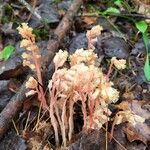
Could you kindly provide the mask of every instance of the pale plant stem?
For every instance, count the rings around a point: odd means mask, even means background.
[[[64,147],[66,147],[66,129],[65,124],[66,110],[66,104],[67,100],[66,98],[63,104],[62,113],[61,117],[62,123],[62,127],[61,125],[62,129],[62,136]]]
[[[55,110],[57,119],[60,126],[61,127],[62,122],[60,117],[58,108],[55,104],[54,106]]]
[[[41,69],[41,62],[40,61],[42,60],[38,60],[37,56],[36,58],[36,54],[33,50],[32,52],[33,57],[35,64],[36,71],[37,75],[38,81],[41,85],[39,86],[39,90],[41,94],[40,97],[40,99],[39,99],[41,102],[44,109],[48,109],[47,103],[46,102],[45,95],[43,89],[44,88],[40,86],[42,85],[43,86],[42,76]]]
[[[85,129],[86,131],[87,127],[87,117],[86,106],[86,102],[85,104],[86,101],[86,97],[87,99],[86,95],[85,95],[81,93],[81,97],[82,107],[83,118],[84,122],[83,129]]]
[[[57,126],[58,128],[57,123],[56,117],[55,119],[53,112],[54,114],[53,110],[53,106],[51,103],[50,108],[50,116],[52,125],[54,129],[55,137],[56,144],[58,147],[59,143],[58,131]]]
[[[116,122],[118,118],[118,113],[117,113],[112,125],[110,136],[110,140],[112,140],[114,129]]]
[[[88,105],[90,113],[90,129],[92,127],[93,121],[93,116],[94,104],[94,100],[93,99],[89,99],[88,101]]]
[[[106,76],[106,80],[109,81],[109,77],[112,71],[112,69],[113,63],[111,63],[109,67],[109,69]]]
[[[106,129],[106,136],[105,134],[106,138],[106,145],[105,146],[106,150],[108,150],[108,133],[107,135],[108,129],[108,105],[107,107],[107,116]]]
[[[56,97],[54,95],[54,87],[51,92],[49,88],[50,97],[51,97],[50,103],[50,107],[49,114],[50,112],[51,123],[54,129],[55,137],[56,144],[58,147],[59,143],[58,130],[58,124],[56,119],[54,115],[54,109],[53,111],[54,107],[54,106],[56,102]]]
[[[69,107],[70,112],[69,117],[69,134],[68,132],[69,142],[71,140],[73,132],[74,127],[73,120],[73,111],[74,113],[73,108],[74,102],[71,98],[70,100]]]
[[[85,101],[82,101],[82,106],[83,118],[84,122],[83,129],[85,129],[86,131],[87,123],[87,117],[86,106]]]

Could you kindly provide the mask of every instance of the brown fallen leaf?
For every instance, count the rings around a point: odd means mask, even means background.
[[[124,101],[122,102],[118,105],[117,106],[119,109],[124,110],[130,110],[134,112],[135,114],[140,116],[146,119],[150,119],[150,110],[149,112],[146,108],[145,110],[144,107],[145,101],[141,101],[134,100],[130,101]]]
[[[150,127],[146,122],[142,122],[144,123],[137,121],[139,122],[135,122],[137,123],[133,125],[131,122],[127,124],[127,127],[125,128],[124,129],[125,132],[129,141],[132,142],[136,140],[138,140],[142,142],[147,145],[150,141]],[[146,121],[146,119],[150,119],[150,111],[144,108],[146,107],[144,107],[145,101],[141,101],[133,100],[131,101],[124,101],[122,102],[118,105],[116,106],[120,109],[124,111],[130,111],[128,110],[132,111],[132,113],[145,119]]]
[[[83,22],[87,24],[87,25],[91,25],[96,23],[97,19],[97,17],[92,17],[88,16],[86,17],[82,17]]]
[[[117,104],[117,108],[121,109],[122,110],[130,110],[129,104],[128,101],[122,101],[118,106]]]
[[[141,133],[140,135],[138,131],[137,133],[137,130],[132,126],[128,125],[125,129],[124,127],[124,132],[125,132],[129,141],[132,142],[136,140],[142,141],[145,145],[147,145],[147,141],[146,137],[144,137]]]

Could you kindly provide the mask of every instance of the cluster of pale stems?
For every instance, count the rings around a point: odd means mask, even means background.
[[[93,49],[86,49],[88,50],[81,49],[77,49],[74,54],[70,55],[65,51],[60,50],[55,56],[53,60],[55,65],[55,71],[50,81],[48,86],[49,90],[49,102],[48,100],[44,102],[44,97],[40,100],[43,104],[49,113],[52,125],[54,130],[55,136],[56,144],[59,144],[59,130],[60,128],[64,146],[66,146],[66,141],[67,139],[71,140],[73,134],[74,128],[74,124],[73,120],[74,110],[75,103],[81,101],[81,109],[83,114],[83,118],[84,122],[83,127],[84,130],[91,129],[100,129],[102,125],[108,121],[110,116],[111,112],[108,108],[108,104],[113,103],[117,101],[119,97],[119,93],[113,86],[113,82],[109,81],[108,77],[102,72],[101,68],[96,66],[97,58],[97,54],[95,54]],[[22,57],[24,58],[23,64],[29,67],[36,72],[39,81],[42,85],[42,80],[39,74],[41,57],[39,53],[39,49],[35,43],[35,38],[32,32],[32,28],[29,28],[25,23],[20,27],[18,28],[19,32],[22,36],[24,38],[21,43],[21,47],[25,48],[30,52],[23,53]],[[37,81],[31,76],[26,84],[26,88],[33,89],[27,93],[27,96],[31,94],[37,92],[41,99],[43,93],[37,89]],[[87,36],[89,40],[89,47],[92,46],[95,36],[92,35],[98,33],[94,30],[98,30],[100,35],[101,28],[97,26],[87,32]],[[124,69],[126,66],[126,61],[122,59],[118,61],[114,56],[111,60],[111,65],[114,65],[118,69]],[[118,124],[124,120],[126,120],[130,117],[133,122],[135,116],[131,117],[132,112],[128,112],[128,117],[127,113],[123,113],[122,118],[121,118],[115,122]],[[64,67],[64,63],[67,61],[69,67]]]

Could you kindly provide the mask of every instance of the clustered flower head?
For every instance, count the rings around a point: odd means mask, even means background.
[[[103,30],[102,26],[98,25],[96,26],[95,26],[90,30],[87,31],[86,36],[88,40],[88,49],[91,49],[89,48],[94,49],[95,49],[94,44],[96,41],[97,43],[97,38],[100,34],[101,35],[102,30]]]
[[[36,67],[36,65],[40,65],[41,60],[39,59],[41,59],[41,55],[39,53],[39,49],[36,44],[35,41],[35,36],[32,32],[33,29],[29,27],[28,27],[27,23],[22,23],[22,25],[17,28],[19,32],[19,33],[23,38],[23,39],[20,44],[20,47],[24,48],[28,51],[26,53],[25,51],[22,55],[23,61],[23,65],[26,66],[30,67],[31,69],[35,71]],[[34,58],[34,62],[33,60]]]
[[[97,58],[97,56],[93,51],[93,49],[89,49],[87,52],[87,50],[85,51],[82,47],[81,49],[77,49],[74,54],[73,53],[70,57],[70,65],[72,66],[76,64],[78,64],[82,62],[87,63],[87,65],[92,65],[93,64],[94,65]]]
[[[109,117],[111,115],[111,111],[105,106],[106,107],[99,105],[95,108],[95,110],[93,114],[93,123],[91,127],[90,124],[90,119],[89,115],[87,119],[88,120],[87,123],[87,127],[89,128],[96,129],[100,129],[102,126],[104,124],[110,120]]]
[[[56,69],[57,68],[62,66],[66,60],[68,56],[68,52],[66,51],[63,52],[62,50],[58,50],[60,51],[56,53],[56,55],[53,60],[55,64]]]
[[[119,94],[118,90],[113,87],[113,82],[109,81],[107,76],[102,72],[101,68],[96,66],[97,58],[97,54],[94,53],[94,49],[95,49],[93,45],[97,38],[101,33],[102,29],[103,30],[101,26],[96,26],[89,30],[86,35],[88,39],[88,50],[81,49],[77,49],[75,53],[70,56],[67,51],[59,50],[56,54],[53,60],[55,65],[55,71],[48,85],[50,101],[47,103],[43,89],[41,69],[41,56],[39,53],[39,49],[35,42],[35,35],[32,34],[32,28],[28,27],[27,23],[23,23],[18,29],[19,33],[22,35],[23,39],[21,42],[20,46],[26,49],[28,51],[22,54],[23,60],[23,65],[29,67],[36,73],[38,81],[34,78],[30,77],[25,86],[31,90],[26,94],[27,96],[33,94],[38,93],[38,98],[41,102],[43,108],[49,111],[51,121],[54,131],[55,135],[56,145],[60,144],[59,143],[59,138],[58,133],[60,128],[62,136],[62,140],[65,147],[67,136],[70,141],[74,130],[74,124],[73,120],[74,112],[74,104],[80,101],[84,120],[83,129],[87,130],[89,128],[98,129],[102,127],[102,125],[108,121],[111,114],[111,112],[108,108],[108,104],[117,102],[119,98]],[[134,122],[136,118],[136,120],[144,121],[139,118],[130,112],[121,112],[119,118],[116,123],[118,124],[124,121],[129,117],[129,122]],[[117,60],[114,56],[111,61],[111,65],[113,65],[120,70],[125,68],[126,60]],[[68,68],[63,67],[64,63],[68,60]],[[39,82],[40,86],[37,88]]]
[[[100,35],[102,30],[103,30],[102,26],[98,25],[96,26],[95,26],[90,30],[87,31],[86,36],[92,39],[93,39]]]
[[[47,106],[44,92],[42,87],[43,83],[42,81],[41,64],[41,57],[38,46],[36,44],[35,40],[35,36],[32,32],[33,29],[29,27],[27,23],[23,23],[17,28],[19,32],[19,33],[23,38],[20,44],[20,47],[25,48],[27,51],[22,54],[23,62],[23,66],[27,66],[34,72],[37,77],[37,80],[36,82],[36,80],[32,77],[30,77],[26,84],[26,88],[33,89],[27,93],[26,92],[26,96],[31,95],[35,93],[38,93],[38,97],[39,101],[41,101],[42,106],[44,109],[48,107]],[[38,90],[37,86],[37,81],[41,85]],[[34,88],[35,90],[35,91],[33,90]]]
[[[32,34],[33,29],[29,27],[27,23],[22,23],[22,27],[20,26],[17,28],[19,32],[20,36],[21,34],[24,39],[29,39],[31,36],[33,41],[34,40],[36,39],[34,37],[36,36]]]
[[[126,68],[126,60],[123,59],[117,60],[116,57],[112,57],[111,62],[118,70],[121,70]]]
[[[111,86],[113,86],[113,83],[107,81],[105,76],[102,72],[100,68],[99,68],[94,65],[96,61],[97,57],[97,55],[92,51],[94,50],[89,50],[77,49],[75,53],[69,56],[70,63],[71,67],[68,69],[66,68],[58,69],[53,77],[54,82],[53,85],[58,86],[59,90],[61,90],[61,93],[65,94],[66,93],[72,92],[73,90],[76,92],[93,92],[90,94],[95,94],[95,90],[98,97],[99,96],[107,101],[107,103],[115,102],[117,101],[119,96],[119,92]],[[66,51],[63,52],[63,54],[61,49],[61,54],[62,54],[61,58],[59,58],[58,59],[60,52],[57,53],[55,57],[59,60],[59,59],[62,59],[62,56],[66,54]],[[55,59],[54,57],[54,62],[56,62]],[[66,57],[64,58],[67,59]]]
[[[81,101],[82,105],[82,110],[84,122],[83,128],[87,129],[90,128],[100,128],[103,124],[109,120],[108,118],[111,113],[109,109],[107,108],[108,104],[113,103],[117,101],[119,97],[119,92],[113,87],[113,83],[107,80],[106,75],[103,74],[102,70],[95,65],[96,64],[97,56],[92,49],[86,50],[81,49],[77,49],[75,53],[69,56],[67,52],[60,50],[54,58],[55,68],[57,68],[54,73],[51,80],[49,82],[49,89],[51,101],[50,105],[51,107],[51,113],[52,123],[53,127],[59,124],[60,128],[61,128],[64,145],[66,138],[66,130],[69,130],[68,136],[70,141],[73,131],[73,113],[74,105],[77,101]],[[70,68],[62,68],[62,67],[66,60],[70,60],[69,61]],[[69,117],[67,122],[63,120],[66,120],[66,107],[69,107]],[[58,110],[56,105],[60,102],[62,106],[62,110]],[[54,115],[54,112],[56,112],[57,120]],[[57,133],[55,136],[58,138]],[[58,131],[55,129],[56,133]],[[66,105],[69,104],[69,106]],[[57,121],[55,121],[58,120],[58,124]]]
[[[26,89],[27,88],[35,89],[38,85],[37,81],[31,76],[30,78],[29,76],[28,82],[27,80],[25,87],[26,85]]]

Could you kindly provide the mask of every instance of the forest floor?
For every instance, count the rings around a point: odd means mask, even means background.
[[[0,2],[0,150],[45,150],[58,149],[81,150],[150,150],[150,68],[149,61],[150,39],[148,38],[150,33],[150,1],[130,0],[104,0],[100,1],[92,0],[87,1],[77,0],[36,0],[28,1],[20,0],[16,1],[10,0]],[[110,103],[108,107],[111,113],[106,123],[102,124],[102,128],[93,128],[87,131],[83,130],[83,125],[84,121],[82,107],[82,103],[77,101],[74,107],[74,113],[73,117],[74,129],[70,142],[66,136],[68,146],[64,147],[61,133],[59,128],[59,137],[60,141],[59,146],[56,146],[55,137],[55,133],[52,126],[48,112],[42,109],[37,96],[26,97],[26,92],[25,85],[28,75],[34,74],[29,68],[22,65],[23,61],[22,55],[26,50],[20,47],[20,42],[22,39],[18,32],[17,27],[25,22],[32,28],[35,35],[37,44],[40,50],[42,58],[42,68],[44,73],[43,78],[43,86],[46,94],[47,90],[48,82],[52,77],[54,72],[53,58],[59,49],[67,50],[70,55],[74,54],[77,49],[88,49],[88,38],[86,33],[94,27],[98,25],[103,28],[100,35],[96,39],[94,46],[94,52],[98,58],[98,66],[106,76],[111,63],[111,59],[115,57],[119,60],[126,60],[126,68],[122,70],[118,70],[114,65],[109,75],[109,80],[113,82],[115,88],[119,93],[119,100],[115,103]],[[131,114],[125,114],[118,124],[113,120],[120,111],[131,112]],[[138,121],[138,118],[142,118],[144,121]],[[87,112],[90,113],[87,107]],[[68,112],[69,108],[66,108]],[[68,132],[66,127],[66,133]]]

